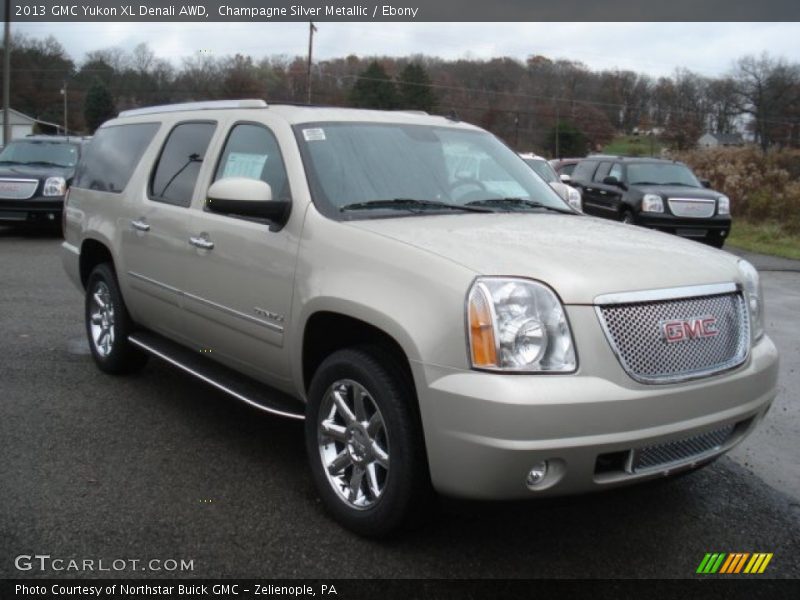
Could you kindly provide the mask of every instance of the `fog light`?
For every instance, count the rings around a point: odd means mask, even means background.
[[[548,471],[548,465],[547,461],[543,461],[534,465],[533,465],[526,478],[526,483],[528,487],[534,487],[543,481]]]
[[[48,213],[48,219],[51,221],[55,220],[55,215],[52,213]]]

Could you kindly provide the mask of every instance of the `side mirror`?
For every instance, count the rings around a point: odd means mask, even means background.
[[[264,219],[283,224],[288,214],[290,205],[288,201],[273,201],[271,186],[264,181],[239,177],[227,177],[214,182],[209,188],[207,194],[207,206],[209,210],[217,213]]]
[[[571,176],[568,174],[564,173],[559,176],[561,182],[568,184],[571,182]]]
[[[711,188],[711,184],[710,180],[706,179],[700,179],[700,181],[701,185],[705,188]]]
[[[606,185],[611,185],[620,187],[623,185],[622,184],[616,177],[612,176],[607,176],[603,179],[602,183]]]

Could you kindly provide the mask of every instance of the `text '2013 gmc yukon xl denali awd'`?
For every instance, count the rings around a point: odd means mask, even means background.
[[[153,354],[256,407],[289,417],[305,418],[306,445],[313,478],[326,507],[341,523],[362,534],[384,534],[425,509],[431,490],[453,496],[489,499],[529,498],[604,489],[696,468],[727,451],[756,427],[776,395],[777,353],[764,331],[759,276],[750,264],[724,252],[664,234],[585,216],[572,209],[508,147],[484,130],[445,118],[412,113],[272,105],[245,100],[156,107],[126,112],[100,127],[79,165],[66,209],[63,263],[72,280],[85,291],[86,330],[95,362],[107,373],[131,372]],[[491,179],[463,178],[456,167],[466,154],[488,165]]]

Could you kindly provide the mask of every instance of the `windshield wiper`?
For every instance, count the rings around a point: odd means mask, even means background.
[[[508,208],[515,207],[522,208],[543,209],[566,214],[575,214],[573,211],[543,204],[537,201],[514,197],[507,197],[503,198],[496,198],[469,202],[466,206],[472,206],[503,207]]]
[[[28,161],[26,162],[21,162],[17,164],[26,165],[36,165],[51,166],[65,168],[69,165],[65,165],[48,161]]]
[[[385,199],[373,200],[348,204],[343,206],[339,210],[342,212],[353,210],[362,210],[388,208],[391,209],[406,209],[411,210],[440,209],[455,210],[471,212],[493,212],[489,209],[466,205],[450,204],[438,201],[430,200],[421,200],[409,198],[396,198],[392,199]]]
[[[661,185],[681,186],[686,187],[698,187],[694,185],[681,182],[668,182]]]

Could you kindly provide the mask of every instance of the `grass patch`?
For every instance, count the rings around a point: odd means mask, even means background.
[[[662,146],[658,139],[647,136],[640,136],[626,135],[616,137],[608,144],[603,149],[603,153],[615,155],[640,156],[660,156]]]
[[[727,243],[747,251],[800,260],[800,235],[792,235],[784,232],[777,223],[762,223],[756,224],[740,219],[734,218],[730,235]]]

